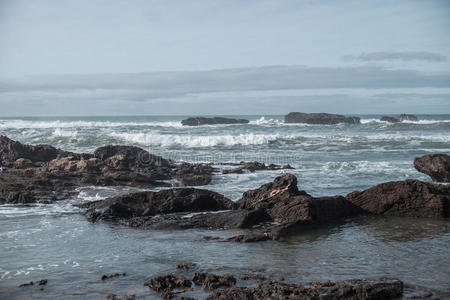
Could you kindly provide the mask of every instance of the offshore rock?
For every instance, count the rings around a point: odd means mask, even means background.
[[[321,113],[311,113],[291,112],[285,116],[285,123],[295,123],[318,124],[336,124],[340,123],[359,124],[360,122],[360,117],[346,117],[342,115],[335,114]]]

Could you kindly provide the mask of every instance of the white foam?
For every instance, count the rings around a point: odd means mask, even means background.
[[[416,124],[421,124],[423,125],[441,123],[449,123],[450,121],[450,120],[423,120],[413,121],[405,120],[399,123]],[[391,123],[386,121],[382,121],[379,119],[370,118],[366,119],[362,119],[359,121],[363,124],[373,123],[390,124],[400,124],[398,123]]]
[[[189,134],[181,135],[164,135],[157,133],[149,132],[151,133],[116,133],[114,132],[110,134],[114,137],[120,138],[128,142],[140,144],[148,146],[159,146],[163,147],[178,146],[183,146],[192,148],[199,147],[227,146],[242,145],[258,145],[267,144],[280,138],[280,134],[260,134],[248,133],[232,135],[187,135]]]
[[[253,125],[283,125],[284,123],[284,121],[277,119],[265,119],[265,117],[263,116],[258,119],[253,121],[248,122]]]
[[[42,129],[49,128],[65,128],[88,127],[114,127],[137,126],[150,126],[173,127],[180,127],[182,126],[180,122],[172,121],[174,122],[122,122],[100,121],[62,121],[58,120],[54,121],[34,121],[26,120],[14,119],[12,120],[0,120],[0,129],[23,129],[38,128]]]
[[[65,130],[60,128],[56,128],[52,133],[52,136],[57,137],[75,137],[79,134],[77,133],[79,132],[70,130]]]

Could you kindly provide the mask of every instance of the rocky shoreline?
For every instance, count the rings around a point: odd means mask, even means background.
[[[212,164],[194,164],[177,162],[154,155],[140,148],[132,146],[106,146],[98,148],[93,154],[67,152],[47,145],[25,145],[0,135],[0,204],[48,203],[66,198],[76,193],[75,189],[84,186],[129,186],[148,189],[163,187],[161,191],[144,191],[81,204],[82,212],[90,222],[106,221],[132,227],[154,230],[201,228],[216,230],[238,229],[242,233],[223,240],[213,236],[204,236],[206,240],[229,242],[257,242],[269,240],[281,240],[288,236],[298,234],[310,226],[324,225],[366,214],[375,215],[435,218],[450,218],[450,185],[410,180],[386,182],[362,191],[355,191],[343,196],[314,197],[298,188],[297,178],[292,174],[286,173],[255,189],[245,192],[236,203],[218,193],[204,189],[189,187],[209,184],[213,175],[221,173]],[[146,285],[164,298],[171,298],[187,292],[195,285],[212,292],[206,299],[292,299],[296,298],[325,299],[396,299],[402,295],[403,283],[396,279],[363,279],[344,281],[301,284],[285,283],[281,280],[256,280],[251,285],[239,284],[233,275],[220,275],[197,272],[192,277],[169,275],[151,279]],[[434,181],[449,182],[448,154],[436,154],[414,159],[414,166],[420,171],[430,175]],[[222,174],[288,169],[293,167],[261,164],[257,162],[242,162],[237,164],[231,163],[232,169],[222,170]],[[133,299],[116,296],[112,294],[110,299]],[[191,268],[187,266],[181,270],[187,272]],[[184,296],[179,299],[193,299]]]

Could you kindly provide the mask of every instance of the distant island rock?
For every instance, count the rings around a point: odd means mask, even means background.
[[[321,113],[307,113],[295,112],[291,112],[285,116],[285,123],[295,123],[318,124],[336,124],[340,123],[359,124],[360,122],[360,117],[346,117],[342,115],[335,114]]]
[[[243,119],[238,119],[219,117],[207,118],[209,117],[191,117],[181,121],[182,125],[187,126],[194,126],[207,125],[228,124],[244,124],[249,123],[249,120]]]
[[[410,114],[401,114],[397,117],[389,116],[382,116],[384,117],[380,118],[380,121],[383,121],[391,123],[398,123],[404,121],[418,121],[418,120],[417,116]]]

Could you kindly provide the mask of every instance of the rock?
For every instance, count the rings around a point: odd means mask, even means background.
[[[42,279],[44,280],[40,280],[38,283],[38,285],[43,286],[41,285],[46,285],[48,281],[47,279]]]
[[[160,276],[153,278],[148,282],[144,283],[144,285],[155,291],[160,293],[162,298],[167,299],[173,298],[174,296],[171,291],[178,288],[190,288],[192,284],[190,280],[184,277],[179,277],[171,274],[164,276]]]
[[[288,284],[280,282],[266,281],[254,287],[235,287],[219,289],[205,299],[212,300],[231,300],[264,299],[332,299],[355,300],[384,299],[397,299],[403,294],[403,283],[397,279],[381,278],[377,280],[364,279],[366,280],[352,280],[332,282],[315,282],[303,285],[297,284]]]
[[[396,117],[387,116],[383,116],[380,120],[381,121],[392,123],[396,123],[400,122],[400,119]]]
[[[34,285],[34,283],[35,282],[31,281],[28,283],[24,283],[19,285],[19,287],[23,287],[30,286]]]
[[[360,117],[346,117],[342,115],[335,114],[321,113],[309,113],[291,112],[285,116],[284,123],[296,123],[319,124],[336,124],[340,123],[359,124],[360,122]]]
[[[226,169],[222,170],[222,174],[242,174],[243,172],[243,168],[234,168],[232,169]]]
[[[109,279],[115,277],[123,276],[127,276],[127,273],[116,273],[112,274],[104,274],[101,276],[101,280],[104,280]]]
[[[402,121],[418,121],[418,120],[417,116],[410,114],[402,114],[399,116],[399,120]]]
[[[450,156],[446,154],[428,154],[430,155],[425,155],[421,157],[414,159],[414,166],[418,171],[426,174],[430,176],[433,181],[442,182],[450,182]]]
[[[9,167],[13,166],[14,162],[19,158],[26,159],[32,162],[32,163],[45,162],[49,161],[55,158],[59,155],[67,154],[67,152],[60,150],[48,145],[38,145],[34,146],[30,145],[26,145],[16,141],[14,141],[5,136],[0,136],[0,165],[3,166]]]
[[[240,167],[231,169],[226,169],[222,170],[222,174],[242,174],[244,170],[247,170],[251,172],[266,170],[273,170],[290,169],[294,169],[293,167],[288,164],[283,166],[283,167],[279,165],[273,164],[266,165],[266,164],[258,162],[243,162],[243,161],[239,163]]]
[[[201,285],[203,289],[208,290],[213,290],[223,286],[230,287],[235,285],[236,283],[236,279],[231,275],[218,275],[207,273],[200,273],[196,272],[193,277],[192,280],[196,285]]]
[[[186,186],[193,186],[206,185],[210,183],[212,178],[212,175],[215,170],[213,167],[207,164],[194,164],[182,163],[174,172],[174,177]]]
[[[224,210],[234,208],[234,203],[227,198],[217,193],[211,191],[191,188],[179,188],[175,189],[164,190],[157,192],[140,192],[93,202],[87,203],[81,207],[88,208],[85,214],[88,219],[93,222],[101,220],[113,220],[136,218],[153,216],[157,214],[164,214],[184,212],[194,212]]]
[[[187,271],[196,266],[194,263],[182,263],[184,264],[179,264],[177,265],[177,269],[179,269]]]
[[[19,169],[24,169],[29,168],[34,166],[31,160],[24,158],[19,158],[14,162],[13,167]]]
[[[244,124],[249,123],[249,120],[243,119],[235,119],[231,118],[215,117],[211,118],[203,117],[190,117],[192,118],[185,119],[181,121],[182,125],[187,126],[195,126],[206,125],[227,124]]]
[[[346,197],[350,202],[359,207],[366,213],[399,216],[419,217],[442,218],[450,217],[450,186],[442,185],[436,185],[416,180],[401,181],[389,182],[380,184],[361,192],[357,191],[350,193]]]
[[[114,294],[110,294],[105,298],[108,300],[134,300],[136,299],[136,295],[122,295],[122,296]]]

